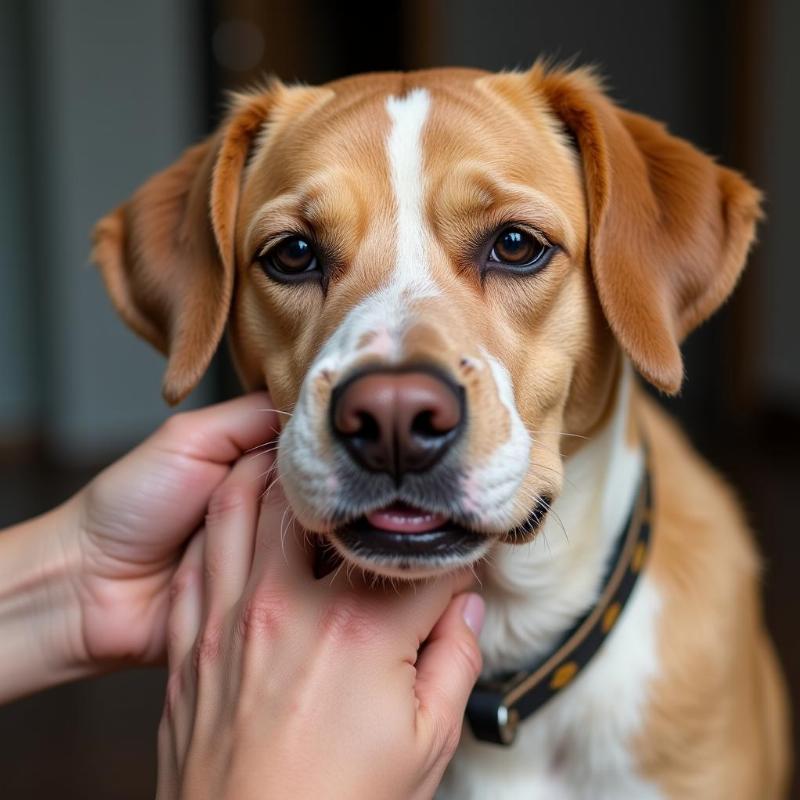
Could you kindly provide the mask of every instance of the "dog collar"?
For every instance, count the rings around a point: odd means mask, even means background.
[[[644,469],[633,505],[605,574],[598,602],[569,630],[554,649],[530,668],[485,680],[479,680],[471,694],[466,713],[474,735],[478,740],[511,746],[515,738],[519,724],[572,682],[598,651],[612,630],[632,592],[645,562],[651,535],[652,486],[647,456]]]

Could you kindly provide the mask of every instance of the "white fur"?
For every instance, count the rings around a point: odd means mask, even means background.
[[[485,350],[481,353],[490,369],[500,401],[507,413],[510,423],[509,439],[499,443],[494,452],[485,463],[474,466],[467,474],[464,480],[465,509],[477,516],[488,529],[503,532],[515,526],[519,513],[516,497],[526,473],[531,451],[531,438],[516,408],[512,382],[508,371],[502,363]]]
[[[442,798],[476,798],[602,800],[656,800],[659,792],[636,773],[629,744],[642,723],[642,710],[650,680],[659,671],[654,633],[660,601],[656,587],[643,577],[604,646],[573,683],[521,725],[516,743],[509,749],[476,742],[468,731],[439,791]],[[550,648],[577,617],[596,602],[607,561],[631,507],[642,474],[643,456],[640,449],[627,446],[626,433],[631,377],[627,366],[618,389],[617,409],[605,429],[567,462],[565,487],[554,507],[567,533],[551,513],[537,539],[528,546],[500,546],[483,582],[488,611],[481,642],[487,672],[529,665]]]
[[[485,596],[489,604],[482,644],[486,669],[490,672],[525,665],[548,650],[575,618],[593,604],[597,596],[604,566],[632,504],[643,468],[643,455],[640,448],[630,448],[625,440],[632,375],[627,365],[620,379],[615,410],[606,426],[565,462],[564,486],[537,537],[529,545],[498,545],[485,579]]]
[[[386,106],[392,125],[387,144],[396,208],[396,249],[395,270],[388,290],[397,295],[404,294],[416,297],[437,295],[438,291],[428,275],[426,249],[427,227],[423,211],[424,180],[422,144],[422,132],[430,109],[430,96],[425,89],[416,89],[401,98],[389,97]]]

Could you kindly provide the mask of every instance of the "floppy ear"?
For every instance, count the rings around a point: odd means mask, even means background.
[[[604,313],[617,340],[643,376],[664,392],[675,395],[683,382],[683,365],[679,347],[683,338],[720,306],[733,288],[743,268],[760,214],[760,193],[739,174],[721,166],[687,142],[669,134],[661,124],[618,108],[608,99],[590,70],[547,72],[540,64],[530,73],[535,86],[577,141],[582,158],[589,213],[589,251],[593,277]]]
[[[187,150],[175,164],[152,177],[126,202],[98,222],[93,230],[93,260],[100,268],[104,282],[118,312],[135,332],[169,357],[162,387],[163,395],[170,404],[178,403],[195,387],[206,370],[224,332],[233,291],[235,266],[233,237],[242,172],[251,143],[267,117],[271,103],[271,92],[239,100],[218,133]]]

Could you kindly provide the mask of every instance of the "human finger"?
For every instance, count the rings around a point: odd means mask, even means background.
[[[444,758],[449,758],[458,743],[465,708],[472,689],[481,672],[482,660],[478,639],[485,617],[485,603],[478,594],[466,593],[454,598],[434,627],[417,661],[415,690],[419,703],[419,712],[428,725],[430,731],[440,738],[439,744]]]
[[[172,579],[170,587],[170,608],[167,626],[167,648],[169,669],[171,673],[179,670],[189,654],[197,638],[202,621],[203,593],[202,578],[204,539],[204,533],[201,531],[192,538]]]
[[[354,595],[361,616],[375,619],[379,630],[390,632],[393,642],[399,646],[415,648],[429,637],[432,630],[452,599],[454,595],[471,588],[475,580],[473,572],[462,570],[427,580],[396,582],[388,582],[364,572],[349,572],[345,569],[339,571],[330,579],[319,580],[321,586],[328,584],[330,592]]]
[[[312,573],[313,543],[309,535],[298,521],[284,494],[280,479],[274,479],[264,494],[261,501],[250,580],[250,589],[265,580],[285,586],[299,581],[305,585]]]
[[[242,457],[235,465],[228,476],[214,492],[209,503],[205,525],[206,534],[204,553],[204,615],[206,619],[221,620],[230,608],[241,598],[251,569],[260,507],[259,497],[263,490],[263,478],[268,476],[275,464],[272,454]]]

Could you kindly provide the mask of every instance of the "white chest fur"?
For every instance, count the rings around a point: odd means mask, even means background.
[[[660,604],[658,591],[645,575],[639,582],[613,631],[599,652],[573,683],[521,725],[515,744],[509,748],[477,742],[466,727],[462,742],[436,797],[466,800],[473,798],[545,800],[655,800],[660,796],[656,788],[636,773],[631,741],[640,728],[649,684],[658,667],[654,627]],[[483,582],[488,614],[481,642],[487,672],[524,666],[549,650],[573,621],[596,601],[607,560],[629,512],[643,470],[643,453],[626,442],[631,375],[626,367],[618,388],[616,410],[605,429],[567,462],[565,488],[544,528],[532,545],[517,547],[505,546],[497,552]]]

